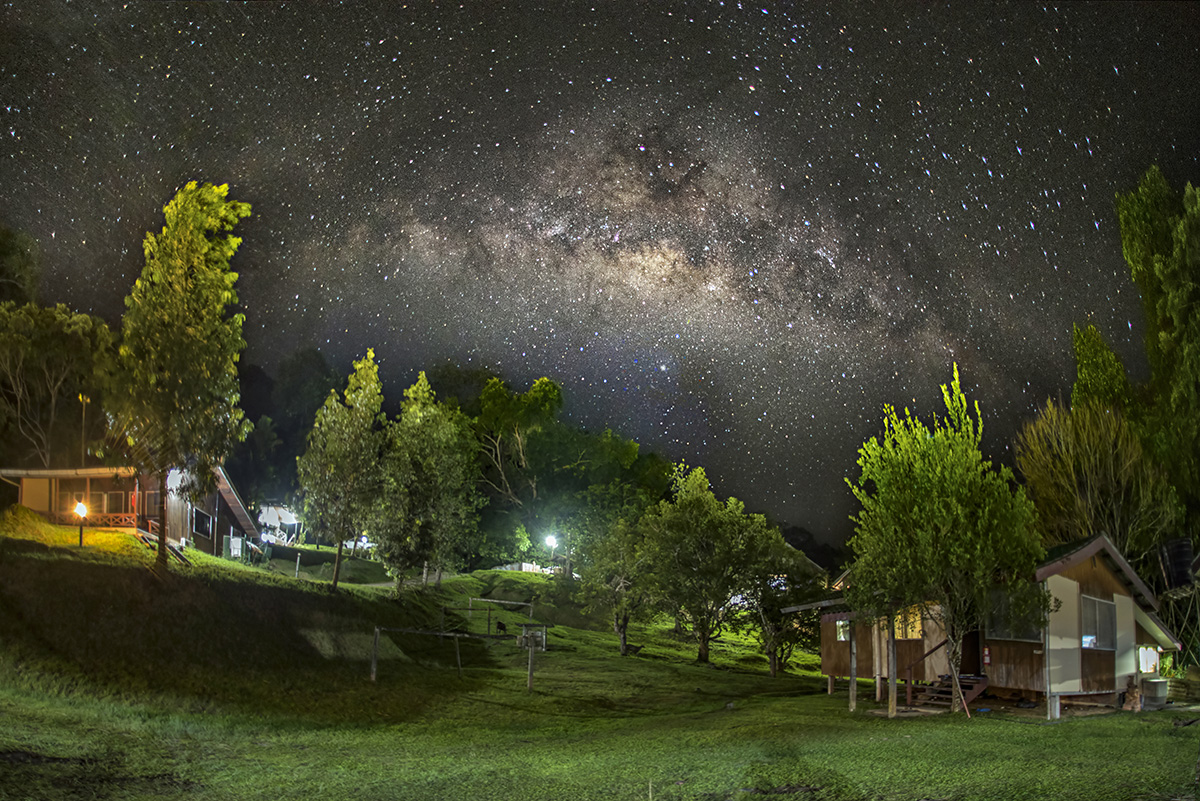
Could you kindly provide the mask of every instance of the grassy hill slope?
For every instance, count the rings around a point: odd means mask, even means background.
[[[331,595],[325,585],[203,557],[159,580],[150,570],[153,555],[123,533],[86,531],[86,548],[78,549],[76,529],[49,526],[19,508],[0,519],[0,800],[69,798],[354,799],[726,799],[767,792],[807,799],[1032,798],[1113,799],[1181,797],[1190,787],[1199,727],[1177,726],[1191,713],[1119,714],[1047,724],[989,714],[890,721],[845,710],[844,694],[828,697],[811,669],[772,680],[751,643],[731,637],[714,649],[714,666],[694,664],[694,645],[673,639],[665,624],[638,628],[631,639],[646,646],[637,658],[620,658],[602,620],[584,615],[548,577],[484,571],[394,598],[388,590],[353,586]],[[420,634],[384,633],[376,683],[367,679],[374,627],[486,632],[488,605],[468,598],[534,601],[534,619],[551,624],[548,651],[534,653],[534,692],[526,692],[528,654],[511,639],[458,641]],[[505,606],[491,613],[515,630],[528,612]]]

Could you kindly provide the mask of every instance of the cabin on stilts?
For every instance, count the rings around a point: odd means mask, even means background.
[[[833,693],[836,680],[874,678],[876,701],[885,700],[887,676],[893,668],[901,687],[901,702],[910,705],[949,705],[953,682],[957,681],[968,704],[985,691],[1015,696],[1045,704],[1048,719],[1059,717],[1062,699],[1114,705],[1128,686],[1140,687],[1143,681],[1159,678],[1160,654],[1181,649],[1180,641],[1157,616],[1159,601],[1106,536],[1099,534],[1083,541],[1054,548],[1038,568],[1035,577],[1054,598],[1046,624],[1014,630],[995,620],[963,637],[961,676],[949,676],[945,633],[938,622],[915,607],[901,612],[890,624],[865,620],[846,605],[841,593],[787,611],[819,611],[821,669]],[[894,669],[888,658],[889,627],[895,639]]]

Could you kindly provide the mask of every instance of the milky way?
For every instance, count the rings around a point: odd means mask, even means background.
[[[250,360],[269,369],[298,346],[318,345],[342,371],[371,345],[382,358],[386,392],[396,398],[418,370],[446,362],[493,369],[518,385],[547,374],[565,386],[570,420],[595,430],[608,426],[667,456],[707,467],[719,493],[831,539],[845,536],[857,446],[877,429],[885,402],[931,412],[955,361],[984,412],[990,450],[1004,460],[1013,430],[1049,396],[1070,391],[1072,322],[1096,323],[1135,370],[1142,370],[1140,307],[1122,261],[1112,199],[1158,162],[1175,185],[1200,178],[1195,85],[1200,76],[1200,15],[1194,6],[1067,5],[1063,7],[845,3],[754,6],[727,3],[469,4],[462,8],[370,3],[312,5],[259,3],[9,4],[0,20],[0,222],[35,235],[46,253],[43,297],[115,320],[141,263],[140,237],[161,225],[161,208],[187,179],[229,182],[232,197],[254,204],[237,260]]]

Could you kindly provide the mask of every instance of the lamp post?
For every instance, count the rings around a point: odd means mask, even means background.
[[[558,544],[557,539],[553,534],[546,536],[545,541],[546,545],[551,548],[551,567],[553,571],[554,551]]]
[[[83,547],[83,524],[87,514],[87,506],[81,501],[76,504],[74,511],[79,517],[79,547]]]

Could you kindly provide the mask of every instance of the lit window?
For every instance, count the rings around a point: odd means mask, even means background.
[[[1157,648],[1150,646],[1140,646],[1138,650],[1139,656],[1139,671],[1142,673],[1157,673],[1159,668],[1159,654]]]
[[[837,641],[849,641],[851,621],[846,620],[838,620],[836,623]]]
[[[895,636],[897,640],[912,639],[922,639],[922,634],[920,624],[920,614],[918,609],[914,607],[899,613],[894,619]]]
[[[1082,606],[1082,647],[1086,649],[1115,650],[1116,608],[1114,603],[1086,596],[1081,596]]]

